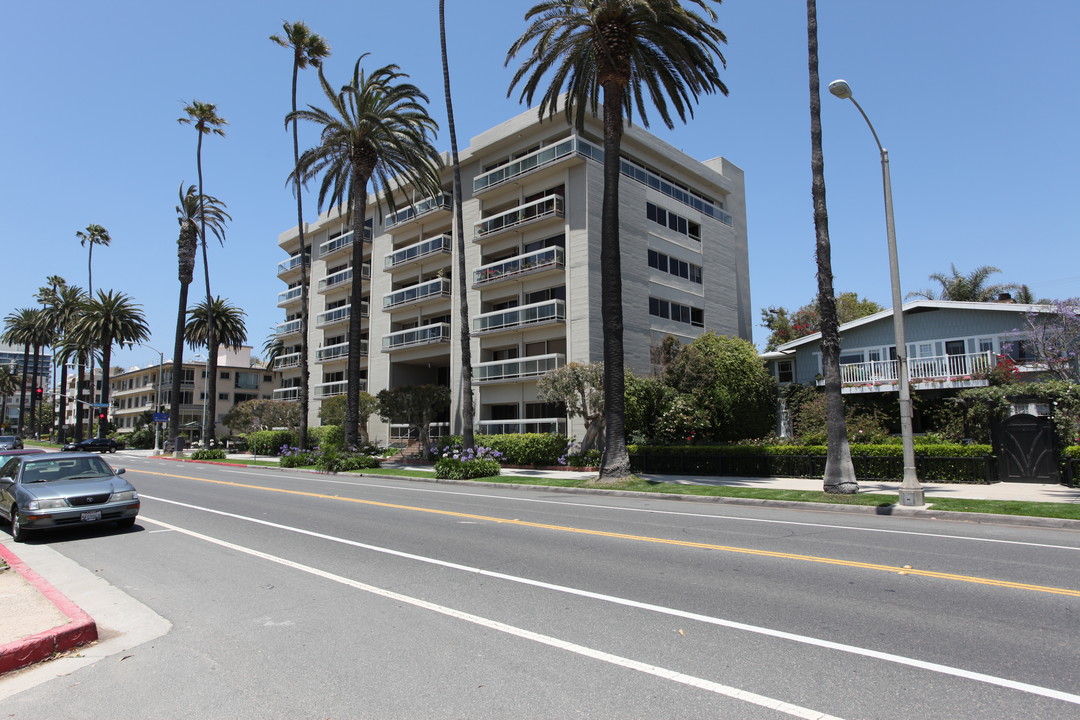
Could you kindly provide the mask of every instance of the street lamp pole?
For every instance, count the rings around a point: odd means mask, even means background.
[[[163,379],[163,352],[142,342],[141,345],[159,354],[159,370],[156,384],[156,394],[154,414],[160,412],[161,404],[161,387]],[[161,449],[161,423],[155,421],[155,445],[154,450],[156,455]]]
[[[841,79],[829,83],[829,91],[838,98],[851,100],[866,122],[879,149],[881,158],[893,311],[894,331],[898,372],[899,403],[903,461],[903,473],[899,493],[900,506],[921,506],[925,504],[924,490],[918,479],[915,464],[912,424],[912,406],[908,371],[902,301],[894,218],[888,151],[882,145],[868,116],[855,99],[848,83]]]

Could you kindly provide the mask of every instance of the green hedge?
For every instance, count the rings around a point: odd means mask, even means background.
[[[484,447],[500,452],[502,464],[515,465],[556,466],[570,442],[565,435],[546,433],[519,433],[521,434],[475,435],[476,447]],[[461,447],[461,436],[448,436],[432,442],[437,455],[446,447]]]
[[[298,437],[296,432],[285,430],[262,430],[250,433],[247,437],[249,446],[256,454],[277,456],[283,446],[295,446],[298,442]]]
[[[198,460],[224,460],[226,457],[226,452],[222,449],[203,449],[192,452],[191,459]]]
[[[489,459],[457,460],[446,457],[438,460],[434,465],[435,477],[442,479],[468,479],[498,476],[501,470],[499,462]]]

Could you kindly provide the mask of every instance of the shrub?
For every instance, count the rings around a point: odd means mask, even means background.
[[[250,433],[248,437],[249,445],[255,453],[265,455],[277,455],[283,446],[290,447],[295,446],[298,441],[296,432],[285,430],[261,430]]]
[[[319,471],[327,473],[336,473],[344,469],[341,455],[336,450],[328,449],[315,454],[314,465]]]
[[[284,468],[293,468],[313,465],[315,461],[315,452],[301,450],[300,448],[287,445],[283,445],[278,452],[279,458],[279,465]]]
[[[321,426],[309,428],[309,437],[313,446],[323,449],[332,449],[341,450],[344,446],[344,433],[342,425],[333,425],[329,424]]]
[[[191,458],[195,460],[222,460],[226,458],[226,452],[222,449],[201,449],[192,453]]]
[[[594,448],[582,453],[579,446],[572,442],[567,445],[562,455],[557,460],[558,464],[563,466],[580,467],[596,467],[600,465],[602,455],[600,450]]]
[[[379,468],[380,464],[378,457],[370,454],[355,453],[351,454],[344,454],[340,456],[341,467],[339,471],[348,471]]]
[[[461,460],[450,457],[443,457],[436,462],[434,468],[436,477],[442,479],[449,479],[462,480],[483,477],[490,477],[499,475],[501,470],[499,463],[495,460],[482,458],[467,460]]]

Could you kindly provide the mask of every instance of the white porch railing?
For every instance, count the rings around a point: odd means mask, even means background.
[[[977,353],[908,358],[908,380],[966,381],[978,379],[976,376],[993,368],[995,364],[994,352],[987,351]],[[845,364],[840,366],[842,384],[893,383],[898,382],[898,362],[893,360]]]

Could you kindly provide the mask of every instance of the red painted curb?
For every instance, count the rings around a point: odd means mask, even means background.
[[[98,640],[97,624],[89,615],[30,568],[7,547],[0,543],[0,555],[12,569],[17,572],[57,608],[70,622],[36,634],[30,637],[8,643],[0,647],[0,674],[21,668],[48,658],[57,653]]]

